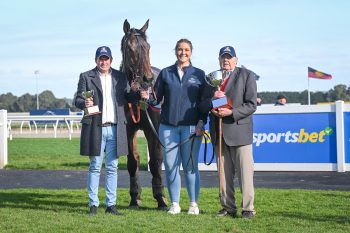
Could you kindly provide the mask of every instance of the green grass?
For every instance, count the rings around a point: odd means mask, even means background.
[[[86,170],[89,165],[89,160],[88,156],[80,156],[79,150],[80,146],[80,141],[77,137],[70,140],[63,138],[15,138],[8,142],[8,162],[7,169],[51,169],[64,170],[79,169]],[[138,146],[141,162],[140,169],[147,170],[147,163],[146,140],[143,138],[138,138]],[[119,158],[119,169],[126,169],[126,155]]]
[[[138,210],[128,210],[129,197],[127,189],[118,189],[118,200],[117,207],[125,216],[113,216],[104,214],[104,207],[101,203],[97,216],[91,217],[87,216],[87,194],[85,190],[61,190],[27,189],[0,190],[0,232],[129,232],[251,232],[350,232],[350,209],[349,204],[350,192],[332,191],[296,190],[257,189],[255,203],[257,214],[254,220],[234,219],[230,217],[220,218],[215,217],[216,210],[220,210],[217,189],[201,188],[199,205],[201,212],[199,216],[187,216],[188,202],[186,191],[182,189],[181,198],[182,213],[175,216],[170,215],[165,212],[155,211],[156,203],[152,197],[150,188],[145,188],[143,192],[143,207]],[[100,189],[100,202],[104,202],[104,190]],[[241,195],[237,191],[237,204],[241,199]]]
[[[144,188],[142,196],[143,206],[140,210],[128,210],[129,197],[128,189],[120,188],[118,192],[118,208],[125,216],[113,216],[104,214],[105,205],[101,204],[98,215],[93,217],[87,216],[87,194],[85,190],[14,189],[0,190],[0,232],[153,232],[270,232],[350,232],[350,192],[340,191],[256,189],[255,205],[257,212],[255,219],[251,221],[229,218],[218,218],[214,215],[220,208],[217,189],[201,188],[199,206],[202,213],[198,216],[189,216],[185,213],[188,209],[188,200],[186,190],[182,189],[181,198],[181,204],[183,212],[179,215],[174,216],[155,210],[156,203],[152,197],[151,188]],[[88,157],[79,155],[79,139],[70,140],[66,139],[26,139],[16,138],[9,142],[9,163],[7,168],[14,169],[81,169],[86,170],[88,166]],[[142,168],[146,170],[146,141],[142,138],[138,139]],[[126,157],[121,157],[120,162],[120,168],[126,168]],[[100,199],[103,204],[105,196],[104,189],[100,189]],[[237,191],[237,203],[241,202],[241,194]]]

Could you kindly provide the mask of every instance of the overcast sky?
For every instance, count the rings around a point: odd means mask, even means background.
[[[255,0],[238,1],[234,0],[217,0],[213,1],[195,0],[186,0],[169,1],[161,0],[125,1],[113,0],[95,1],[73,0],[22,0],[13,0],[0,2],[0,94],[10,92],[18,96],[28,93],[36,94],[36,80],[39,93],[45,90],[52,90],[56,97],[72,98],[76,90],[79,74],[95,67],[94,56],[96,48],[102,45],[108,45],[112,50],[114,59],[112,65],[118,69],[121,60],[120,43],[123,33],[123,22],[127,18],[132,27],[140,28],[149,19],[148,39],[151,46],[151,64],[159,68],[165,68],[175,62],[174,47],[177,40],[186,38],[192,41],[194,48],[192,58],[192,64],[208,73],[218,68],[218,51],[222,46],[231,45],[236,49],[239,66],[243,65],[259,75],[258,91],[302,91],[308,89],[307,68],[309,66],[332,75],[333,79],[329,81],[325,80],[310,79],[310,91],[327,91],[338,84],[350,85],[350,1],[344,0],[327,1],[323,0]],[[35,69],[39,71],[36,79]]]

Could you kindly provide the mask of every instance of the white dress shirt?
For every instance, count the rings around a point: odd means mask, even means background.
[[[115,105],[116,103],[116,95],[114,87],[112,85],[112,79],[111,72],[107,73],[109,74],[105,74],[99,73],[102,87],[103,99],[102,119],[102,123],[110,122],[112,123],[116,123]]]

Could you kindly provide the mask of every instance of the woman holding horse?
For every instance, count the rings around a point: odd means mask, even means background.
[[[198,201],[200,186],[200,176],[198,168],[198,157],[202,136],[204,132],[204,126],[207,116],[200,113],[197,106],[201,102],[204,89],[206,84],[204,71],[193,66],[190,59],[192,54],[192,43],[186,39],[181,39],[176,43],[175,52],[177,59],[175,64],[161,70],[154,87],[156,98],[150,97],[147,91],[142,91],[141,96],[146,99],[149,99],[149,103],[156,104],[163,101],[161,108],[161,122],[159,130],[159,136],[165,148],[163,148],[163,157],[166,175],[167,185],[172,205],[168,212],[171,214],[177,214],[181,213],[180,202],[181,178],[179,173],[181,163],[184,171],[186,181],[186,185],[190,203],[188,214],[199,215]]]

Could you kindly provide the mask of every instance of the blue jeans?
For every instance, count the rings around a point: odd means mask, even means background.
[[[98,192],[100,176],[100,173],[104,157],[104,151],[106,151],[106,160],[105,164],[106,170],[105,184],[106,194],[106,206],[108,207],[116,204],[117,194],[116,196],[117,184],[117,171],[118,167],[117,148],[117,143],[116,126],[110,126],[108,127],[102,127],[102,133],[101,150],[99,156],[90,156],[90,163],[88,175],[88,186],[89,206],[99,206]]]
[[[165,173],[167,182],[167,186],[171,201],[179,203],[180,201],[181,179],[179,171],[181,163],[184,171],[187,190],[190,202],[198,202],[200,186],[200,176],[198,168],[198,156],[202,137],[200,136],[194,138],[192,153],[192,160],[190,156],[192,140],[172,150],[168,150],[173,147],[190,136],[190,126],[175,126],[160,124],[159,133],[161,141],[166,148],[163,148],[163,159],[165,167]]]

